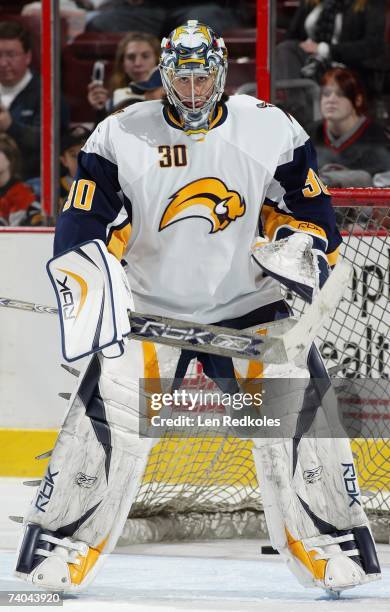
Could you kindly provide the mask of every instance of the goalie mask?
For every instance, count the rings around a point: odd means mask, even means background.
[[[176,109],[183,123],[183,128],[187,132],[208,130],[210,119],[216,104],[220,99],[224,91],[227,68],[227,52],[223,39],[207,26],[195,20],[189,20],[186,24],[173,30],[170,35],[162,40],[160,60],[160,68],[163,85],[169,101]]]

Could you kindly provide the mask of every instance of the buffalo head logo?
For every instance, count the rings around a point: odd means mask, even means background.
[[[228,190],[226,186],[221,180],[214,178],[204,178],[192,182],[182,188],[170,197],[170,201],[160,221],[159,230],[160,231],[171,225],[184,219],[195,218],[202,218],[207,220],[211,225],[210,233],[215,233],[223,230],[235,219],[244,215],[246,208],[245,202],[237,192]]]

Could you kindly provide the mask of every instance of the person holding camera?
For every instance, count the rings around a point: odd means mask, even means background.
[[[366,82],[369,72],[365,65],[367,61],[381,56],[384,46],[385,0],[300,0],[300,4],[292,20],[285,39],[276,46],[275,52],[274,75],[276,81],[288,81],[284,97],[284,109],[291,113],[305,125],[314,118],[308,116],[308,108],[314,105],[308,96],[315,96],[314,85],[306,90],[294,86],[294,80],[305,78],[320,83],[322,77],[327,70],[334,66],[339,65],[352,69]]]
[[[129,32],[118,44],[113,72],[107,88],[104,83],[104,74],[94,75],[88,87],[88,100],[90,104],[97,112],[97,121],[102,120],[124,97],[128,98],[133,97],[140,101],[144,99],[142,95],[132,91],[132,83],[146,81],[157,64],[159,54],[160,44],[157,38],[145,32]],[[122,95],[126,88],[126,96]]]
[[[361,71],[366,60],[379,56],[384,49],[385,1],[379,0],[301,0],[284,40],[276,46],[275,69],[277,79],[314,78],[319,81],[326,70],[334,62],[341,63],[350,68]]]

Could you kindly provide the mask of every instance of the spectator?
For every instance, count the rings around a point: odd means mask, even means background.
[[[172,30],[176,26],[190,19],[194,19],[207,24],[220,33],[227,29],[242,25],[246,21],[248,14],[248,8],[245,2],[236,3],[231,0],[180,0],[166,0],[158,3],[152,0],[107,0],[99,6],[97,11],[93,11],[87,18],[87,31],[120,31],[139,30],[147,32],[161,38],[163,32]],[[91,4],[95,4],[95,0],[78,0],[78,5],[90,8]]]
[[[74,127],[63,135],[61,139],[61,151],[60,160],[67,173],[61,177],[60,184],[60,211],[68,196],[77,171],[77,157],[83,145],[84,145],[91,133],[88,129],[81,125]]]
[[[21,182],[19,173],[20,161],[20,152],[14,140],[6,134],[2,133],[0,136],[0,225],[22,226],[29,225],[41,225],[42,221],[40,206],[36,199],[35,195],[29,186]]]
[[[324,72],[336,63],[341,64],[358,72],[362,78],[366,79],[364,61],[378,57],[383,51],[384,44],[385,0],[300,0],[300,5],[293,18],[285,40],[276,45],[274,75],[276,80],[291,80],[306,78],[319,82]],[[307,117],[308,96],[313,96],[313,90],[292,89],[288,89],[284,95],[286,99],[285,109],[290,111],[305,123]]]
[[[21,171],[21,175],[24,180],[40,176],[40,127],[41,123],[40,102],[40,78],[31,72],[30,67],[32,54],[30,35],[18,22],[7,21],[0,23],[0,134],[7,133],[15,140],[20,150],[23,161]],[[61,116],[62,128],[66,123],[66,109],[62,103]]]
[[[157,66],[152,72],[147,80],[133,83],[131,89],[125,88],[116,91],[121,92],[121,95],[116,97],[116,101],[113,110],[114,113],[125,108],[137,102],[162,99],[166,97],[165,91],[162,85],[161,77],[159,68]],[[137,99],[134,95],[135,94],[141,99]]]
[[[309,132],[317,152],[320,175],[332,187],[368,186],[372,184],[372,175],[390,169],[390,159],[389,142],[383,127],[370,119],[367,115],[367,101],[363,86],[356,74],[347,69],[335,68],[326,72],[321,83],[321,112],[323,119],[312,126]]]
[[[385,0],[302,0],[286,35],[287,39],[276,46],[275,70],[277,79],[294,79],[303,76],[315,76],[319,65],[331,62],[339,62],[358,71],[362,70],[364,61],[378,56],[383,52],[384,44]]]
[[[161,99],[165,97],[165,91],[162,83],[160,71],[157,66],[152,72],[147,80],[143,81],[135,82],[132,87],[132,89],[135,93],[143,96],[145,100],[156,100]]]
[[[131,97],[136,96],[137,100],[142,100],[143,97],[132,92],[131,85],[133,81],[144,81],[148,79],[150,73],[157,64],[160,51],[160,43],[158,39],[151,35],[143,32],[130,32],[119,42],[116,55],[113,72],[108,89],[104,87],[104,84],[98,81],[92,81],[88,87],[88,100],[92,107],[99,112],[98,120],[103,119],[107,111],[111,111],[124,97],[123,89],[126,89],[126,97]]]
[[[30,35],[18,22],[7,21],[0,23],[0,133],[7,133],[17,142],[23,159],[22,175],[24,179],[38,176],[40,172],[40,156],[39,152],[40,136],[40,86],[38,77],[31,72],[30,67],[32,57]]]

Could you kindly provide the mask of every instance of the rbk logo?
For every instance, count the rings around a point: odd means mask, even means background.
[[[54,488],[54,477],[58,475],[59,471],[51,473],[50,471],[50,467],[48,467],[47,473],[42,481],[40,490],[39,491],[35,503],[35,507],[42,512],[46,512],[45,507],[49,502],[53,492]]]
[[[62,281],[57,278],[56,279],[57,284],[61,287],[59,290],[62,300],[61,306],[64,319],[71,319],[75,318],[74,309],[74,301],[72,292],[69,286],[67,285],[68,281],[68,276],[65,276],[64,280]]]
[[[66,276],[62,282],[56,277],[56,281],[60,288],[58,290],[62,300],[61,307],[63,316],[65,320],[77,318],[84,305],[88,291],[88,286],[85,280],[78,275],[68,270],[62,269],[58,269],[59,272],[63,272]],[[74,314],[75,304],[71,287],[68,284],[68,275],[77,282],[80,288],[80,297],[77,312]]]
[[[341,463],[342,467],[345,468],[343,472],[344,482],[345,487],[347,494],[351,500],[349,506],[350,507],[355,504],[361,506],[361,502],[359,500],[359,490],[357,481],[357,477],[353,463]]]
[[[197,218],[202,218],[208,221],[211,225],[210,233],[215,233],[219,231],[223,231],[232,222],[245,214],[246,206],[244,199],[235,191],[230,191],[222,181],[215,178],[204,178],[192,182],[182,188],[172,196],[160,222],[159,231],[161,231],[167,227],[184,219]]]

